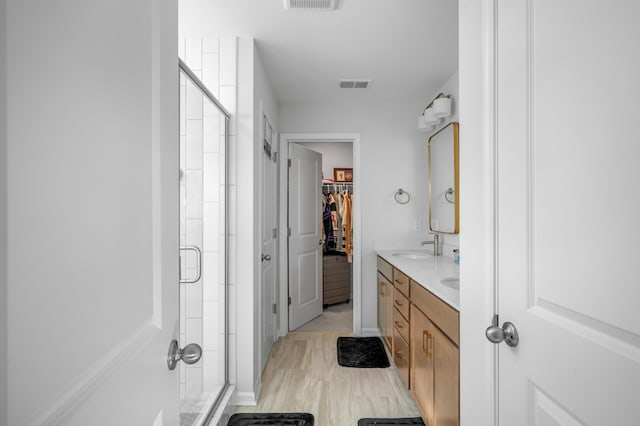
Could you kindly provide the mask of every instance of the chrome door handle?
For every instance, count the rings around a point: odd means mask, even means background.
[[[196,253],[196,258],[197,264],[196,268],[197,270],[197,274],[195,278],[191,279],[186,279],[188,278],[183,279],[181,275],[181,270],[180,275],[179,283],[192,284],[197,282],[200,280],[202,273],[202,253],[200,249],[196,246],[183,246],[178,249],[181,251],[192,251]],[[181,262],[180,265],[181,267]]]
[[[266,261],[270,261],[271,260],[271,256],[269,255],[262,254],[262,262]]]
[[[493,343],[497,344],[505,341],[508,346],[513,347],[517,346],[519,342],[519,338],[516,327],[513,323],[509,322],[503,323],[502,327],[498,327],[498,314],[494,315],[494,316],[492,325],[486,329],[486,335],[487,339]]]
[[[202,348],[198,344],[192,343],[187,345],[182,349],[179,348],[178,341],[174,339],[171,341],[167,357],[167,363],[169,370],[173,370],[177,367],[177,362],[181,360],[187,364],[193,364],[200,360],[202,353]]]

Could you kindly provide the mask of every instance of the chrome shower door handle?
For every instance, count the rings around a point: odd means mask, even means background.
[[[183,280],[180,270],[180,276],[179,283],[184,284],[192,284],[197,282],[201,279],[202,271],[202,253],[200,249],[196,246],[182,246],[179,248],[180,252],[185,251],[192,251],[196,253],[196,267],[197,273],[195,278],[191,279],[185,278]]]

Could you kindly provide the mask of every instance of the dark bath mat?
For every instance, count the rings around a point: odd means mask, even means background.
[[[419,416],[414,418],[398,418],[394,419],[376,418],[370,418],[360,419],[358,422],[358,426],[381,426],[404,425],[420,425],[425,426],[425,424]]]
[[[390,366],[384,346],[380,338],[376,337],[338,337],[337,342],[337,356],[339,365],[346,367],[367,368],[385,368]]]
[[[314,418],[312,414],[306,413],[237,413],[232,415],[228,422],[227,426],[255,426],[259,425],[282,426],[314,426]]]

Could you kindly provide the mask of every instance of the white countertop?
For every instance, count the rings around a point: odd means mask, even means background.
[[[444,278],[459,278],[459,265],[454,262],[451,258],[444,256],[432,256],[430,252],[421,250],[412,250],[386,249],[384,250],[377,250],[377,254],[417,283],[434,294],[455,309],[460,311],[459,302],[459,290],[442,284],[441,281]],[[395,253],[404,253],[403,252],[430,254],[429,258],[410,259],[392,255]]]

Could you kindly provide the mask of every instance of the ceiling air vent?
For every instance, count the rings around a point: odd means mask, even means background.
[[[336,9],[338,0],[284,0],[285,9],[305,11],[328,11]]]
[[[372,80],[368,80],[360,79],[358,80],[340,80],[339,83],[339,87],[343,89],[349,89],[353,88],[360,89],[368,89],[372,82]]]

